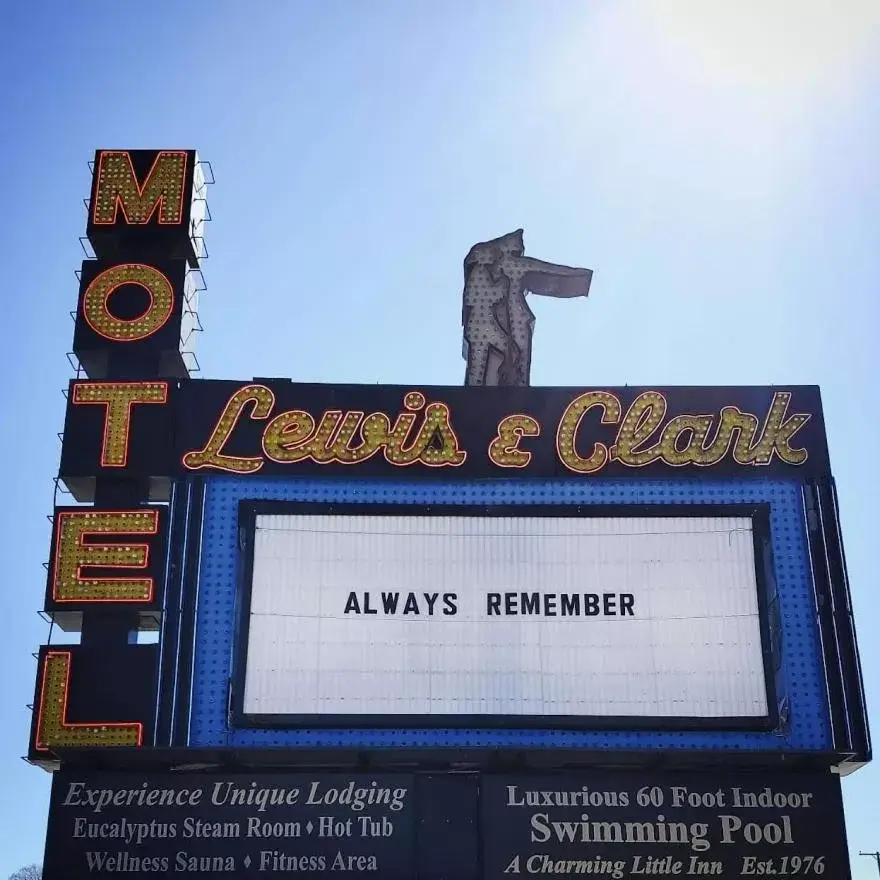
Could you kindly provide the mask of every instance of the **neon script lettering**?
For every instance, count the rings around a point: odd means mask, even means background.
[[[207,468],[248,475],[260,470],[267,459],[279,463],[292,463],[309,460],[319,464],[338,463],[352,465],[368,460],[381,452],[390,464],[403,467],[418,463],[430,467],[457,467],[464,463],[467,453],[461,449],[458,438],[452,425],[449,407],[441,402],[428,403],[421,392],[409,392],[404,397],[404,411],[398,414],[393,423],[387,414],[379,412],[369,414],[356,410],[327,410],[317,418],[303,410],[284,411],[268,421],[262,433],[262,456],[234,456],[225,451],[230,437],[243,418],[268,420],[274,410],[275,396],[265,385],[246,385],[232,395],[206,444],[200,449],[185,453],[182,459],[184,466],[191,470]]]

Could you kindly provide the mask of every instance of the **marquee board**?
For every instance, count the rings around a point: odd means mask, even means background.
[[[767,508],[540,506],[531,507],[324,505],[262,502],[239,507],[245,554],[235,709],[242,723],[333,725],[350,720],[371,724],[427,723],[440,726],[495,722],[569,726],[579,719],[619,726],[665,725],[771,727],[775,714],[769,616],[762,556],[770,532]]]
[[[835,737],[819,631],[814,625],[816,603],[802,486],[784,481],[552,482],[444,482],[415,486],[407,481],[286,481],[224,477],[205,481],[190,736],[192,745],[284,745],[549,747],[805,751],[828,752]],[[505,558],[498,529],[516,528],[523,539],[515,565]],[[696,544],[713,548],[692,570],[686,561]],[[709,690],[700,706],[693,702],[694,672]],[[267,515],[262,551],[255,554],[255,525]],[[395,557],[408,572],[394,580],[385,565]],[[419,553],[399,537],[419,528]],[[356,575],[348,575],[343,550],[360,561]],[[658,688],[678,688],[666,704],[658,699]],[[534,565],[540,553],[551,555],[543,575]],[[444,570],[430,568],[443,543]],[[256,577],[258,624],[251,637]],[[334,558],[316,571],[315,554]],[[528,692],[511,699],[511,681]],[[342,711],[354,694],[360,711]],[[346,536],[346,530],[369,533],[369,540]],[[640,529],[641,543],[619,531]],[[397,614],[384,614],[399,592]],[[435,585],[429,589],[409,589],[418,580]],[[615,589],[582,586],[601,580]],[[258,690],[247,691],[248,668]],[[567,558],[547,545],[565,545]],[[672,637],[687,628],[689,641]],[[389,588],[403,579],[406,590]]]
[[[79,440],[62,447],[60,476],[78,501],[93,501],[96,479],[128,476],[152,482],[161,501],[168,499],[167,480],[195,474],[272,477],[403,478],[415,481],[516,478],[585,480],[620,479],[816,479],[829,472],[820,395],[816,387],[528,388],[463,388],[443,386],[320,385],[270,379],[241,382],[213,380],[147,381],[71,381],[64,430]]]

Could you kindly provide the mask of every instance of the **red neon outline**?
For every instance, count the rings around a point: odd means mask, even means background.
[[[586,394],[592,394],[599,393],[607,395],[616,402],[619,413],[617,418],[607,418],[607,402],[597,401],[582,411],[572,430],[572,437],[571,441],[573,455],[580,461],[587,461],[577,454],[576,448],[577,435],[583,419],[588,411],[597,406],[601,407],[602,413],[599,424],[614,425],[619,424],[624,416],[619,398],[612,392],[601,389],[596,389],[588,391],[583,391],[570,401],[564,409],[557,425],[555,444],[558,460],[572,473],[591,475],[599,472],[607,465],[610,459],[610,451],[608,445],[598,440],[594,442],[593,453],[600,449],[604,450],[605,456],[601,465],[591,471],[578,470],[570,466],[566,461],[561,452],[561,432],[566,414],[573,404]]]
[[[738,425],[732,425],[729,440],[722,459],[729,456],[733,463],[741,467],[763,466],[756,462],[742,462],[737,459],[735,450],[738,442],[742,438],[745,429]],[[733,410],[736,416],[751,417],[755,422],[755,429],[748,447],[751,448],[760,428],[760,421],[754,413],[743,412],[740,408],[734,405],[728,405],[721,408],[718,428],[715,433],[716,440],[723,422],[725,410]],[[713,466],[719,461],[711,465],[702,465],[706,467]]]
[[[560,451],[560,433],[564,418],[572,403],[584,394],[600,392],[615,398],[621,410],[620,418],[606,422],[605,404],[593,403],[603,408],[601,424],[618,424],[618,429],[614,443],[609,447],[597,440],[593,447],[604,447],[607,452],[606,461],[594,471],[587,472],[591,475],[601,470],[611,461],[618,461],[622,466],[632,469],[647,467],[659,463],[669,468],[694,467],[706,468],[715,467],[728,458],[738,467],[749,468],[769,467],[775,458],[785,465],[792,467],[801,467],[809,460],[809,450],[806,446],[792,452],[804,452],[804,460],[799,463],[786,462],[780,455],[774,442],[767,462],[752,461],[742,462],[735,455],[736,441],[742,437],[743,429],[733,425],[727,446],[720,458],[713,462],[688,461],[679,463],[668,461],[659,448],[663,432],[676,417],[711,418],[713,426],[717,425],[711,445],[717,440],[726,410],[754,419],[756,426],[749,445],[750,450],[761,444],[766,433],[768,418],[778,398],[783,398],[784,405],[780,421],[785,421],[793,395],[791,391],[774,391],[764,417],[764,427],[760,430],[761,420],[755,413],[744,412],[734,405],[723,406],[718,412],[698,414],[683,412],[669,417],[668,397],[655,389],[645,389],[631,402],[624,413],[616,395],[607,390],[595,389],[576,396],[565,408],[557,426],[556,441],[557,456],[564,466],[576,473],[588,473],[573,470],[564,460]],[[663,402],[664,408],[660,423],[649,436],[635,445],[629,452],[636,454],[657,449],[656,457],[645,463],[629,463],[622,460],[617,453],[618,442],[622,426],[635,403],[646,394],[656,394]],[[813,413],[794,413],[804,419],[795,434],[805,426],[812,417]],[[574,427],[572,444],[575,442],[585,410]],[[656,434],[658,438],[654,445],[640,450]],[[691,430],[691,441],[694,436],[694,429],[688,425],[684,430]],[[700,447],[705,452],[706,448],[701,442]]]
[[[524,437],[540,437],[542,428],[539,421],[533,416],[523,413],[514,413],[504,417],[497,423],[496,434],[489,443],[487,450],[487,454],[491,462],[498,467],[519,469],[529,466],[534,454],[528,450],[520,449],[519,445]],[[494,459],[492,451],[494,445],[502,441],[501,428],[510,419],[526,419],[533,423],[536,429],[534,433],[527,433],[523,426],[514,426],[512,430],[514,435],[513,442],[504,447],[500,452],[508,454],[517,452],[527,457],[522,464],[505,464]]]
[[[393,467],[404,468],[419,464],[428,467],[458,467],[465,463],[468,453],[461,446],[459,438],[451,422],[451,408],[442,401],[429,402],[421,391],[409,391],[403,396],[404,406],[410,412],[398,413],[395,419],[395,427],[401,416],[409,416],[415,419],[419,410],[439,406],[445,410],[446,422],[454,440],[456,448],[463,458],[458,462],[441,462],[433,463],[425,461],[420,456],[408,462],[402,463],[391,461],[388,457],[388,444],[387,440],[379,445],[365,457],[355,461],[345,461],[335,456],[327,461],[320,461],[310,454],[303,458],[321,466],[332,464],[355,466],[369,460],[381,450],[385,461]],[[324,419],[329,415],[339,415],[340,418],[325,447],[334,445],[347,415],[360,414],[360,419],[356,431],[361,431],[364,421],[368,418],[376,416],[384,417],[388,425],[388,434],[395,432],[387,413],[381,412],[366,413],[359,410],[326,410],[316,422],[314,434],[302,443],[312,442]],[[406,398],[412,395],[417,395],[423,400],[419,406],[414,407],[407,404]],[[418,432],[423,431],[426,414],[422,413],[423,423]],[[401,444],[398,449],[406,454],[407,449]],[[362,433],[359,434],[362,444],[366,442]],[[407,436],[412,429],[414,423],[407,429]],[[276,462],[282,464],[287,463],[296,464],[296,462]],[[355,452],[346,444],[345,449]],[[407,448],[412,449],[415,440]]]
[[[168,322],[173,315],[175,302],[174,286],[170,280],[165,274],[155,267],[145,263],[121,263],[107,268],[92,279],[82,296],[81,310],[85,321],[96,334],[113,342],[126,343],[142,341],[158,333]],[[167,313],[159,325],[152,330],[140,336],[122,338],[104,333],[92,322],[86,307],[86,302],[93,285],[107,273],[121,269],[141,267],[150,269],[157,273],[168,286],[170,293],[170,299]],[[152,310],[155,300],[153,293],[148,287],[140,282],[127,280],[121,282],[110,288],[102,299],[99,310],[112,321],[124,326],[130,325],[142,320]],[[109,311],[108,302],[111,295],[124,284],[134,284],[147,291],[150,300],[147,308],[139,317],[128,319],[118,318]]]
[[[102,440],[101,467],[108,468],[118,467],[123,468],[127,466],[129,449],[129,439],[133,404],[147,404],[163,405],[167,404],[169,382],[150,380],[137,382],[109,382],[95,381],[74,383],[73,404],[78,405],[101,405],[105,408],[104,427]],[[136,388],[153,385],[161,386],[163,393],[162,400],[142,400],[130,398],[127,402],[126,416],[124,422],[124,448],[123,461],[119,463],[107,463],[107,446],[109,442],[110,426],[110,400],[78,400],[78,393],[81,388],[98,387],[102,386],[113,389]]]
[[[794,467],[804,466],[809,457],[809,450],[805,447],[798,451],[804,452],[804,460],[799,463],[786,462],[779,454],[774,442],[767,461],[741,461],[736,456],[736,443],[743,435],[744,429],[736,425],[732,427],[727,447],[717,461],[707,462],[690,461],[678,463],[667,460],[659,449],[663,434],[670,423],[676,418],[682,417],[693,418],[709,417],[716,426],[712,443],[716,441],[723,423],[725,409],[733,411],[738,415],[754,419],[755,429],[748,446],[749,451],[763,443],[767,428],[767,421],[778,396],[782,395],[785,399],[781,420],[785,420],[793,394],[789,391],[774,391],[763,420],[765,425],[761,430],[761,420],[755,413],[745,412],[735,405],[729,405],[714,413],[677,413],[668,419],[668,400],[662,392],[650,389],[636,397],[627,409],[622,421],[639,398],[646,393],[656,393],[664,402],[663,420],[653,434],[659,433],[659,437],[654,446],[643,450],[636,449],[650,440],[650,436],[629,451],[636,453],[658,448],[657,458],[645,463],[626,463],[616,455],[617,437],[611,451],[611,460],[618,460],[624,467],[635,468],[646,467],[659,462],[667,467],[676,468],[691,466],[705,468],[715,467],[728,459],[739,467],[768,468],[776,457],[783,465]],[[804,418],[804,422],[796,431],[800,431],[813,415],[809,413],[794,413]],[[682,430],[691,430],[693,439],[693,428],[689,426]],[[706,452],[706,447],[701,443],[700,448]]]
[[[65,664],[65,682],[63,692],[63,702],[60,715],[59,724],[65,730],[84,728],[102,727],[115,730],[137,728],[137,747],[141,747],[143,742],[143,722],[79,722],[73,723],[67,722],[67,706],[69,694],[69,682],[72,663],[72,651],[47,651],[44,658],[41,685],[41,689],[36,730],[34,737],[34,748],[39,751],[49,751],[52,747],[51,743],[44,743],[41,738],[44,709],[46,705],[46,685],[49,660],[53,657],[63,657]]]
[[[404,408],[414,413],[426,407],[427,403],[427,399],[423,392],[419,391],[409,391],[404,394],[403,402]],[[420,399],[420,403],[416,403],[416,398]],[[408,398],[414,398],[411,403]]]
[[[793,397],[793,393],[789,391],[774,391],[772,398],[765,417],[765,425],[758,439],[758,444],[762,441],[766,432],[767,422],[777,397],[781,395],[785,398],[781,420],[784,421],[789,409],[789,406]],[[783,464],[794,467],[803,466],[809,460],[809,450],[805,447],[798,451],[804,451],[804,458],[802,462],[798,464],[793,464],[785,461],[779,456],[775,442],[772,447],[767,463],[751,462],[748,465],[761,467],[768,466],[772,463],[774,456],[778,458]],[[813,414],[811,413],[794,413],[795,417],[799,415],[805,417],[803,424],[794,432],[796,433],[806,426]]]
[[[264,420],[269,418],[275,406],[275,396],[271,389],[258,383],[249,383],[237,389],[226,401],[204,446],[200,449],[186,451],[181,457],[182,466],[192,471],[212,467],[224,472],[250,475],[259,471],[265,463],[265,458],[256,456],[234,456],[224,455],[222,451],[240,420],[245,406],[248,402],[253,402],[252,413],[247,417],[253,420]],[[245,397],[240,406],[229,431],[223,439],[215,455],[216,458],[238,459],[242,461],[256,462],[258,466],[250,471],[243,471],[219,465],[215,462],[206,462],[192,466],[187,462],[187,458],[192,455],[204,455],[207,451],[227,410],[235,397],[241,392],[249,389],[262,389],[269,393],[270,399],[268,411],[265,416],[255,415],[260,402],[251,391],[251,396]]]
[[[349,461],[338,458],[337,454],[326,460],[317,460],[311,452],[295,460],[285,460],[275,457],[266,449],[265,434],[272,422],[289,413],[298,412],[304,413],[313,421],[313,428],[310,434],[296,445],[295,449],[314,443],[325,419],[331,416],[336,416],[337,420],[324,445],[325,451],[335,446],[347,418],[352,415],[357,415],[358,419],[350,438],[342,448],[350,452],[355,452],[365,445],[366,441],[361,431],[366,415],[365,411],[355,410],[337,410],[325,410],[317,420],[307,410],[289,410],[281,412],[264,428],[261,438],[261,448],[265,458],[277,464],[286,465],[294,465],[302,461],[310,461],[320,466],[335,464],[346,466],[355,466],[369,460],[388,444],[383,443],[373,448],[368,455],[356,460]],[[358,437],[362,443],[353,449],[347,444]],[[387,415],[383,413],[371,413],[370,416],[384,415],[387,421]]]
[[[288,410],[280,413],[276,416],[272,418],[264,428],[261,434],[261,448],[264,458],[278,464],[292,464],[297,462],[277,458],[267,450],[265,436],[269,428],[279,419],[291,413],[304,413],[312,422],[312,428],[308,435],[293,448],[296,449],[300,446],[311,441],[314,437],[319,425],[311,414],[305,410]],[[300,461],[309,458],[309,456],[304,456]],[[340,419],[340,427],[343,420]]]
[[[114,225],[118,222],[118,214],[121,210],[126,225],[132,226],[145,225],[150,222],[161,204],[164,208],[165,195],[161,194],[144,220],[133,224],[129,219],[121,195],[117,192],[114,200],[113,219],[108,221],[96,219],[104,159],[108,156],[123,156],[127,159],[130,173],[139,197],[143,199],[143,194],[160,159],[165,156],[183,156],[180,203],[176,220],[172,222],[162,221],[161,211],[158,220],[159,225],[171,226],[182,225],[185,194],[185,185],[187,176],[188,150],[159,150],[143,183],[140,183],[134,169],[130,150],[105,150],[99,152],[94,201],[91,220],[93,224],[101,226]]]
[[[723,412],[717,413],[703,413],[699,414],[687,413],[678,413],[666,421],[660,433],[661,441],[664,432],[670,423],[677,418],[707,418],[711,420],[710,429],[717,423],[714,440],[717,440],[723,421]],[[717,461],[710,462],[689,461],[677,463],[668,461],[661,456],[660,461],[666,466],[674,468],[691,466],[707,468],[717,466],[730,454],[734,431],[742,430],[736,427],[731,430],[731,436],[727,446],[722,455]],[[687,446],[690,447],[696,435],[693,426],[685,426],[676,437],[676,441],[684,431],[691,431],[691,436]],[[708,451],[701,442],[700,450],[704,452]],[[676,452],[680,453],[687,450],[679,450],[675,446]],[[647,465],[632,465],[632,467],[641,467]],[[708,439],[709,432],[705,435]]]
[[[87,516],[112,516],[122,514],[139,514],[149,513],[153,520],[151,531],[140,530],[135,532],[106,532],[91,530],[80,530],[77,540],[77,548],[95,548],[99,549],[118,548],[120,544],[86,544],[84,539],[88,536],[97,535],[107,536],[146,535],[157,535],[159,528],[159,510],[152,508],[143,508],[131,510],[97,510],[90,508],[81,511],[59,511],[56,518],[55,540],[55,550],[52,561],[53,600],[57,603],[91,604],[124,603],[139,604],[152,602],[155,594],[155,578],[151,576],[144,578],[126,578],[122,577],[106,578],[94,577],[89,579],[104,584],[108,582],[123,583],[147,583],[147,596],[140,598],[122,597],[118,598],[86,599],[79,597],[67,599],[57,597],[59,561],[61,544],[62,522],[65,517],[73,518],[83,518]],[[103,565],[95,563],[77,564],[76,579],[78,583],[82,582],[82,569],[87,568],[118,568],[146,570],[150,567],[151,544],[128,542],[127,546],[144,551],[144,564]]]
[[[201,449],[186,451],[180,459],[184,467],[192,471],[204,468],[215,468],[221,471],[248,475],[258,472],[268,460],[280,464],[296,464],[300,461],[311,461],[320,466],[335,464],[355,466],[373,457],[380,449],[387,450],[387,442],[380,445],[366,457],[353,461],[345,461],[335,456],[327,461],[319,461],[310,454],[296,461],[280,461],[266,451],[264,440],[266,427],[261,434],[261,456],[227,456],[222,450],[241,418],[245,405],[249,402],[254,402],[254,413],[259,402],[254,396],[244,398],[232,425],[215,454],[216,458],[237,458],[241,461],[258,463],[258,467],[248,471],[241,471],[215,462],[208,462],[195,465],[188,463],[187,458],[195,454],[204,454],[214,438],[220,423],[234,398],[242,391],[253,388],[263,389],[271,395],[271,404],[267,416],[256,416],[252,413],[248,418],[263,420],[268,419],[274,408],[276,400],[273,392],[265,385],[246,384],[240,387],[228,398],[209,435],[208,441]],[[418,464],[428,467],[459,467],[467,460],[468,452],[461,447],[460,440],[451,422],[451,411],[448,405],[441,401],[437,401],[421,405],[426,409],[435,406],[443,407],[447,426],[454,440],[456,449],[461,458],[457,463],[448,461],[433,463],[425,461],[420,457],[403,464],[392,462],[385,455],[385,460],[394,467],[409,467]],[[304,410],[286,410],[275,416],[272,422],[289,412],[304,412],[313,420],[314,426],[312,433],[300,443],[304,445],[313,440],[324,418],[330,415],[337,415],[341,418],[326,442],[331,446],[337,441],[339,433],[347,415],[360,414],[359,424],[354,431],[360,431],[366,414],[359,410],[325,410],[318,420],[310,413]],[[383,416],[388,423],[389,431],[393,431],[387,413],[375,412],[369,416]],[[421,392],[407,392],[403,399],[406,409],[406,396],[413,394],[424,396]],[[402,415],[416,416],[414,412],[398,413],[397,419]],[[366,442],[361,433],[360,440]],[[349,451],[356,451],[345,445]],[[353,432],[352,439],[357,435]]]
[[[452,424],[451,416],[452,414],[451,408],[443,401],[433,401],[425,405],[425,415],[430,408],[436,406],[442,407],[445,413],[445,420],[448,428],[454,440],[456,450],[462,456],[459,462],[451,462],[447,461],[434,463],[422,460],[421,457],[412,462],[405,465],[398,465],[402,467],[408,467],[413,464],[420,463],[427,467],[435,468],[440,467],[459,467],[463,465],[467,459],[468,455],[468,451],[462,448],[459,437]],[[419,429],[419,434],[424,427],[424,421],[421,429]]]
[[[374,413],[370,415],[381,415],[386,421],[388,425],[388,436],[395,434],[402,419],[408,419],[408,426],[400,442],[396,446],[396,451],[403,455],[408,455],[412,450],[425,425],[427,408],[429,404],[426,396],[420,391],[414,391],[410,390],[404,394],[403,399],[404,412],[397,412],[393,426],[388,413]],[[388,439],[381,444],[383,459],[394,467],[409,467],[421,461],[421,454],[408,462],[396,462],[391,459]],[[421,413],[422,423],[412,441],[407,444],[408,439],[419,417]],[[421,402],[410,404],[406,400],[411,397],[419,398]],[[459,438],[455,437],[456,446]]]
[[[623,415],[613,444],[609,449],[609,461],[619,461],[626,466],[634,468],[646,467],[659,461],[665,464],[660,447],[660,439],[665,426],[664,422],[669,411],[668,401],[663,393],[652,389],[646,389],[636,396]],[[630,412],[638,401],[649,395],[656,395],[662,402],[662,410],[658,424],[645,438],[639,441],[629,450],[629,454],[636,455],[651,452],[656,449],[655,457],[648,462],[628,464],[619,458],[618,450],[620,434]],[[636,422],[632,430],[633,435],[649,417],[654,407],[653,403],[647,406]],[[644,449],[637,448],[648,443],[656,433],[658,438],[655,444]]]
[[[325,461],[318,460],[311,452],[307,457],[317,464],[321,465],[335,463],[347,466],[359,464],[370,459],[378,453],[380,447],[376,447],[365,457],[356,460],[348,461],[339,458],[335,449],[346,421],[351,416],[358,416],[357,421],[349,439],[342,447],[343,451],[355,452],[367,443],[360,431],[366,416],[365,411],[357,410],[327,410],[322,415],[316,426],[313,436],[307,439],[306,443],[312,443],[316,438],[326,417],[330,415],[338,416],[337,422],[324,445],[324,451],[334,450],[331,457]],[[357,437],[361,440],[361,445],[352,449],[348,444]]]
[[[406,455],[412,449],[415,439],[407,446],[406,441],[417,422],[419,411],[427,406],[427,401],[423,400],[422,405],[416,408],[408,406],[404,401],[404,406],[409,412],[401,412],[396,415],[393,426],[387,413],[372,413],[364,419],[365,422],[368,418],[379,417],[384,419],[387,426],[387,437],[394,435],[403,419],[409,420],[406,430],[399,444],[395,447],[397,452]],[[403,463],[393,461],[390,457],[391,452],[388,438],[376,448],[382,450],[382,454],[385,461],[394,467],[408,467],[420,461],[418,457],[408,462]],[[422,416],[424,422],[424,414]]]
[[[445,421],[454,441],[455,447],[461,458],[458,462],[443,461],[434,463],[423,460],[422,453],[416,458],[409,462],[399,463],[391,461],[388,457],[388,445],[387,440],[382,446],[384,459],[394,467],[404,468],[413,466],[417,464],[432,468],[447,467],[461,467],[468,458],[468,451],[463,448],[452,423],[451,417],[452,413],[451,408],[443,401],[428,401],[427,397],[420,391],[410,391],[405,393],[403,399],[403,406],[410,412],[398,413],[393,427],[387,413],[374,413],[370,415],[383,415],[389,423],[389,433],[394,433],[395,427],[402,416],[411,416],[415,418],[420,410],[425,410],[422,414],[423,422],[419,429],[415,439],[405,448],[402,442],[398,450],[405,453],[412,448],[425,426],[428,410],[437,405],[444,410]],[[417,395],[423,400],[419,406],[410,406],[407,402],[408,397]],[[412,423],[407,431],[407,436],[413,428]]]

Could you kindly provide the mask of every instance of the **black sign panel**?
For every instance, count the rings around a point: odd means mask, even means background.
[[[78,612],[97,607],[136,608],[145,615],[159,612],[163,604],[168,522],[167,507],[141,505],[124,509],[75,506],[58,506],[54,510],[52,539],[44,607],[62,627]]]
[[[56,775],[53,785],[43,876],[46,880],[74,880],[79,877],[116,876],[139,877],[167,873],[184,878],[209,876],[252,877],[295,876],[301,878],[369,874],[384,878],[412,878],[415,874],[415,813],[412,776],[401,775],[322,775],[82,774],[67,770]]]
[[[127,262],[90,260],[82,262],[73,349],[88,378],[101,379],[113,375],[149,375],[182,377],[187,375],[180,350],[187,264],[183,259]]]
[[[72,381],[69,385],[59,474],[77,501],[94,501],[95,477],[123,478],[151,483],[150,500],[167,500],[167,492],[154,489],[152,484],[167,484],[167,477],[176,470],[172,459],[176,382],[163,380],[94,382]]]
[[[708,773],[652,774],[592,772],[549,776],[485,777],[481,786],[485,879],[490,880],[520,876],[599,876],[619,880],[638,876],[824,878],[850,879],[839,779],[829,774]]]
[[[195,150],[96,150],[86,235],[99,259],[127,259],[134,253],[139,258],[186,258],[192,266],[198,265],[198,255],[192,238],[193,228],[201,218],[194,210],[196,154]]]
[[[75,748],[112,748],[116,746],[151,746],[153,742],[153,725],[156,699],[158,644],[88,645],[42,646],[39,653],[29,752],[29,759],[36,762],[51,761],[57,751]]]
[[[130,468],[133,473],[172,477],[195,473],[247,476],[323,476],[463,479],[494,477],[506,478],[689,477],[782,477],[805,480],[828,473],[828,457],[819,391],[814,387],[677,387],[664,389],[486,388],[298,384],[281,380],[228,381],[218,380],[184,380],[163,406],[133,404]],[[101,455],[105,413],[84,403],[101,392],[73,384],[69,398],[61,476],[76,494],[76,481],[109,470]],[[150,390],[126,392],[148,397]]]
[[[65,770],[56,775],[53,786],[44,870],[45,880],[62,880],[121,874],[135,878],[155,874],[319,878],[338,873],[427,880],[495,880],[511,876],[700,877],[850,878],[839,779],[826,772],[689,772],[583,771],[554,775],[309,773],[94,773]]]

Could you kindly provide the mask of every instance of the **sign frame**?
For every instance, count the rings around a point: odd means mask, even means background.
[[[780,722],[775,663],[775,637],[770,585],[773,578],[769,503],[673,504],[515,504],[481,505],[287,501],[254,499],[238,501],[238,537],[241,552],[229,705],[230,727],[249,729],[333,728],[500,729],[591,731],[613,730],[769,732],[778,728]],[[263,714],[245,712],[244,694],[248,652],[251,593],[253,579],[256,517],[262,515],[308,515],[522,517],[620,517],[688,518],[734,517],[751,518],[764,685],[767,698],[767,713],[762,716],[693,717],[689,716],[640,716],[465,714],[346,714],[342,713],[284,714]]]

